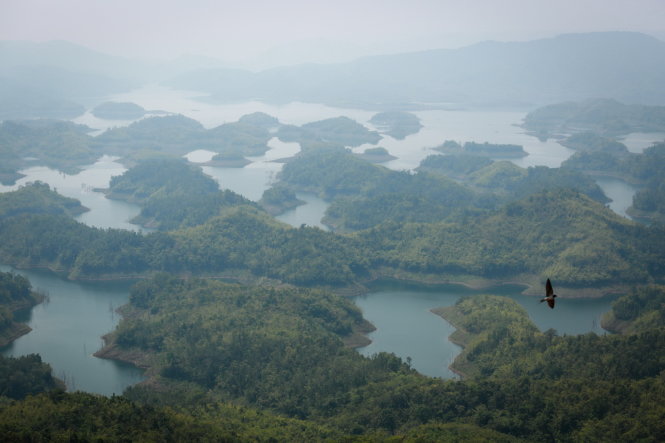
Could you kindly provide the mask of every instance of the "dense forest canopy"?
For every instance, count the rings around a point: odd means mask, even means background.
[[[533,195],[493,210],[463,213],[446,221],[406,222],[387,221],[352,235],[341,235],[310,227],[293,228],[276,221],[262,210],[240,199],[200,225],[169,232],[144,235],[121,230],[91,228],[60,214],[32,213],[9,206],[16,193],[0,194],[0,254],[4,262],[24,266],[45,266],[66,272],[71,278],[87,278],[108,275],[142,275],[157,271],[214,275],[268,277],[286,282],[315,286],[360,284],[379,276],[394,276],[406,273],[426,280],[455,281],[463,275],[505,280],[525,278],[529,281],[556,274],[561,284],[573,288],[624,286],[628,283],[662,278],[662,240],[660,227],[645,227],[624,219],[602,205],[575,191],[553,191]],[[58,198],[56,193],[39,184],[34,190],[45,199]]]
[[[128,389],[124,398],[104,399],[83,394],[56,393],[1,406],[0,425],[26,431],[44,405],[51,405],[50,432],[67,429],[65,412],[81,402],[108,411],[105,423],[91,422],[88,414],[82,412],[80,429],[108,433],[129,407],[134,413],[133,427],[153,429],[152,414],[164,414],[164,405],[173,408],[159,421],[167,427],[179,425],[176,432],[203,432],[234,429],[239,435],[306,436],[314,440],[333,439],[385,440],[393,434],[397,439],[424,438],[428,441],[451,435],[463,440],[486,441],[564,441],[595,440],[609,435],[624,441],[657,441],[664,431],[660,398],[664,393],[662,351],[665,335],[662,326],[647,326],[633,335],[599,336],[592,334],[559,337],[554,330],[539,332],[515,301],[495,296],[462,297],[455,306],[440,311],[459,328],[453,338],[465,347],[454,366],[467,375],[461,382],[423,377],[392,355],[378,354],[369,359],[344,346],[342,337],[361,325],[362,316],[350,302],[322,291],[293,288],[265,288],[225,284],[209,280],[182,280],[163,274],[134,286],[126,316],[104,352],[140,356],[141,363],[147,365],[154,381]],[[615,315],[623,315],[621,305],[639,299],[634,315],[650,317],[663,288],[644,294],[639,288],[614,305]],[[33,412],[29,415],[15,413],[17,406]],[[255,407],[264,411],[261,419],[254,413]],[[231,406],[229,400],[244,407]]]

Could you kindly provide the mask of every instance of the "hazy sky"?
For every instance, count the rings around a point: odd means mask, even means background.
[[[231,60],[251,59],[260,55],[285,54],[288,47],[294,57],[317,59],[353,57],[366,53],[384,53],[461,46],[483,40],[519,40],[552,36],[560,33],[617,30],[645,32],[665,38],[665,0],[320,0],[182,0],[0,0],[0,40],[27,40],[34,41],[65,40],[116,55],[174,58],[182,54],[200,54]]]

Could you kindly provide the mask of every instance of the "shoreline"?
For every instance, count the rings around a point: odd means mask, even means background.
[[[460,286],[476,291],[489,290],[496,287],[513,285],[525,287],[519,294],[526,296],[538,296],[542,295],[540,278],[534,274],[523,274],[501,278],[489,278],[480,276],[459,274],[447,277],[443,275],[425,274],[420,275],[397,270],[389,271],[383,270],[375,270],[370,277],[358,280],[347,285],[333,287],[328,285],[318,286],[341,296],[352,297],[372,292],[371,286],[384,282],[410,285],[415,287]],[[69,281],[90,282],[104,282],[138,280],[147,279],[162,271],[152,270],[134,274],[103,274],[91,276],[72,275],[71,271],[56,268],[50,265],[21,265],[9,262],[1,263],[17,270],[45,270],[61,276]],[[192,278],[227,280],[249,285],[264,284],[280,286],[293,284],[264,276],[253,275],[246,270],[231,270],[213,274],[197,274],[187,271],[172,273],[183,279]],[[572,287],[559,284],[557,289],[558,297],[572,299],[585,298],[592,299],[626,293],[632,285],[615,284],[595,287]]]
[[[0,334],[0,350],[5,348],[11,345],[14,341],[23,336],[31,332],[32,328],[24,323],[13,322],[13,324],[7,328],[7,330]]]
[[[454,321],[455,306],[453,306],[434,308],[429,311],[441,318],[455,328],[455,331],[448,336],[448,340],[454,344],[460,346],[461,350],[447,368],[463,379],[468,377],[468,374],[464,373],[461,369],[455,366],[457,360],[463,356],[470,339],[471,334]]]

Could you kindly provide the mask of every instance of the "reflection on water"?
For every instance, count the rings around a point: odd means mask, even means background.
[[[21,337],[2,350],[2,354],[8,356],[19,356],[34,353],[40,354],[43,361],[51,365],[54,376],[64,380],[69,390],[79,390],[107,395],[121,394],[125,388],[142,380],[142,371],[130,365],[94,357],[93,353],[100,349],[103,343],[101,337],[115,328],[120,318],[115,309],[128,302],[128,282],[83,283],[67,281],[49,272],[16,270],[0,265],[0,271],[7,272],[12,271],[29,278],[34,288],[48,294],[48,300],[36,306],[30,311],[21,313],[18,319],[27,323],[33,331]]]
[[[413,368],[426,375],[445,378],[452,378],[456,375],[447,368],[462,350],[447,339],[454,330],[448,322],[431,312],[433,308],[451,306],[461,297],[482,293],[489,293],[508,297],[516,301],[526,309],[530,318],[542,332],[553,328],[561,335],[572,335],[590,332],[601,334],[606,332],[600,326],[601,315],[610,310],[613,297],[607,297],[592,299],[559,299],[555,309],[550,309],[539,301],[541,297],[528,297],[520,294],[523,288],[518,286],[504,286],[484,291],[475,291],[458,285],[446,285],[435,288],[416,288],[397,283],[389,283],[371,293],[353,298],[356,305],[362,309],[364,317],[378,329],[368,335],[373,343],[357,351],[367,356],[384,351],[393,353],[405,360],[410,356]]]

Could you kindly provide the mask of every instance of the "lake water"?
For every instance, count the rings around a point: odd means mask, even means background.
[[[613,297],[605,297],[598,299],[559,299],[555,309],[550,309],[539,301],[541,297],[521,296],[522,287],[514,286],[504,286],[482,291],[475,291],[459,285],[447,285],[434,288],[416,288],[396,283],[389,283],[371,293],[354,298],[354,302],[362,309],[364,317],[375,325],[377,329],[368,335],[373,343],[357,350],[364,355],[369,356],[382,351],[392,352],[403,359],[411,358],[412,367],[425,375],[444,378],[453,378],[457,376],[448,368],[461,349],[447,339],[455,329],[439,316],[432,313],[431,309],[439,307],[451,306],[461,297],[484,293],[506,296],[516,301],[526,309],[531,319],[542,332],[554,328],[559,335],[571,335],[592,332],[600,334],[606,333],[600,326],[601,315],[610,310]]]
[[[70,175],[42,166],[36,166],[21,171],[25,176],[11,186],[0,185],[0,192],[12,191],[29,182],[40,181],[47,183],[59,193],[65,196],[80,200],[83,205],[91,210],[76,217],[77,220],[91,226],[103,228],[116,228],[140,231],[145,231],[142,228],[128,222],[140,212],[139,206],[120,201],[107,199],[102,193],[93,191],[93,188],[108,188],[111,176],[120,175],[127,169],[115,161],[113,157],[104,156],[95,163],[86,167],[78,174]]]
[[[595,180],[604,192],[606,196],[612,200],[609,204],[609,206],[613,211],[622,216],[628,218],[632,218],[625,212],[632,204],[633,197],[637,190],[637,187],[631,185],[621,180],[613,178],[599,178]]]
[[[70,389],[78,389],[110,395],[141,379],[141,372],[133,367],[95,358],[91,355],[101,347],[101,335],[113,330],[119,319],[113,310],[128,300],[128,290],[125,284],[105,283],[93,284],[69,282],[49,273],[33,271],[19,271],[32,280],[34,286],[50,292],[50,302],[35,307],[26,320],[34,330],[3,351],[6,355],[20,355],[36,352],[54,368],[54,374],[66,380]],[[453,377],[447,367],[460,350],[447,339],[453,328],[428,310],[434,307],[451,305],[458,297],[474,293],[461,287],[444,287],[436,289],[409,289],[398,285],[376,290],[355,300],[378,330],[371,334],[372,344],[360,350],[364,355],[387,350],[404,358],[411,357],[413,367],[426,374],[441,377]],[[394,170],[413,169],[428,155],[435,153],[432,149],[447,140],[516,144],[523,145],[529,156],[512,161],[522,167],[538,165],[557,167],[573,152],[551,140],[544,142],[525,134],[518,125],[525,113],[492,111],[415,111],[425,128],[399,141],[386,135],[378,144],[399,158],[383,164]],[[337,108],[317,104],[295,103],[276,105],[254,102],[220,105],[197,100],[199,93],[188,91],[172,91],[155,85],[132,92],[105,98],[101,101],[131,101],[149,110],[162,110],[187,116],[199,121],[208,128],[235,121],[244,115],[260,111],[276,117],[283,123],[296,125],[345,115],[373,129],[368,121],[375,114],[369,111]],[[76,218],[81,222],[97,227],[142,230],[128,221],[140,212],[136,205],[110,200],[91,189],[108,187],[110,177],[124,173],[125,168],[110,157],[104,157],[75,175],[68,175],[40,166],[20,171],[27,175],[14,186],[0,186],[0,192],[10,191],[29,181],[40,180],[48,183],[63,195],[79,199],[90,211]],[[274,181],[282,166],[277,160],[296,154],[300,148],[297,143],[285,143],[273,138],[269,143],[270,150],[263,156],[250,158],[252,163],[243,168],[202,167],[221,185],[257,202]],[[553,328],[562,333],[573,334],[591,331],[602,332],[599,326],[599,316],[609,309],[609,300],[562,300],[554,311],[547,309],[535,299],[501,288],[494,292],[513,297],[526,307],[535,323],[543,330]],[[329,204],[312,194],[297,194],[306,204],[280,215],[277,219],[295,226],[303,224],[325,228],[320,222]],[[622,216],[631,202],[635,188],[617,180],[604,179],[597,181],[613,201],[609,206]],[[624,141],[632,152],[639,152],[654,142],[664,139],[664,134],[630,134]],[[128,125],[131,121],[109,121],[96,118],[89,113],[75,120],[102,131],[110,127]],[[187,156],[190,161],[202,163],[211,159],[209,151],[194,151]],[[358,152],[375,145],[365,145],[353,149]]]
[[[130,365],[94,357],[92,354],[101,348],[103,335],[114,330],[121,317],[114,310],[128,302],[128,282],[85,283],[68,281],[50,272],[34,270],[15,270],[6,266],[0,266],[0,270],[4,272],[13,271],[28,278],[34,289],[47,293],[49,299],[26,312],[18,316],[18,320],[25,322],[32,328],[31,332],[19,338],[0,351],[6,356],[16,356],[39,353],[43,361],[50,364],[55,376],[65,381],[69,390],[79,390],[98,393],[105,395],[121,394],[125,388],[142,380],[142,371]]]

